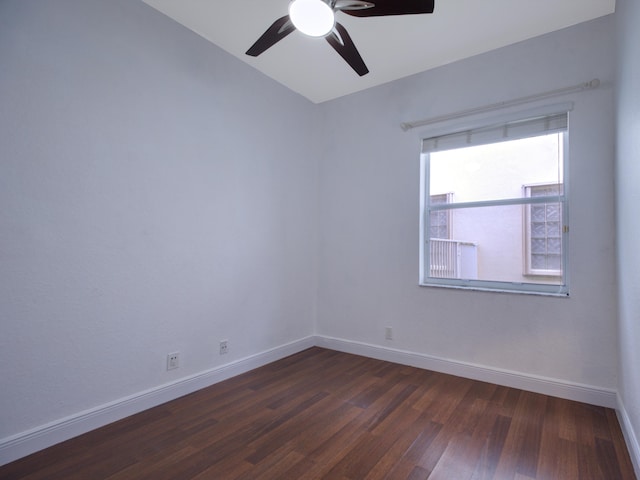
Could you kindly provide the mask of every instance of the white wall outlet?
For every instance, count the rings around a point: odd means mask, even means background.
[[[228,352],[228,340],[221,340],[219,346],[219,354],[222,355],[227,354]]]
[[[167,370],[177,369],[179,366],[179,352],[172,352],[174,353],[169,353],[167,356]]]
[[[385,329],[385,339],[390,340],[394,339],[393,338],[393,331],[392,327],[388,326]]]

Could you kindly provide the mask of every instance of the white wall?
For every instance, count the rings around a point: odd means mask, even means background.
[[[640,35],[638,28],[640,21],[640,3],[632,0],[617,0],[618,59],[617,96],[617,169],[616,173],[619,309],[619,394],[627,422],[628,444],[632,450],[637,474],[640,475],[640,255],[638,249],[640,242],[640,224],[638,210],[640,203]]]
[[[0,360],[0,440],[50,422],[312,335],[315,315],[315,261],[316,159],[306,146],[311,144],[317,116],[313,105],[140,2],[87,0],[9,0],[0,2]],[[179,350],[182,364],[178,370],[166,372],[166,354]],[[218,355],[218,340],[229,339],[230,353],[224,357]]]
[[[613,163],[614,145],[612,81],[615,69],[614,17],[606,17],[439,68],[322,105],[327,120],[325,137],[330,139],[320,164],[320,235],[318,319],[317,332],[321,335],[419,353],[609,389],[616,387],[616,324]],[[570,128],[570,214],[571,220],[569,273],[571,298],[557,298],[418,287],[419,156],[421,131],[402,132],[399,123],[432,117],[581,83],[597,77],[604,83],[599,89],[545,102],[575,101]],[[395,339],[390,342],[384,339],[386,325],[393,326]]]

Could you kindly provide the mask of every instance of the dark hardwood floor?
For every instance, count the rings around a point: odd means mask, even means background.
[[[1,467],[0,479],[117,479],[183,480],[190,479],[424,479],[468,480],[491,479],[599,479],[614,480],[635,479],[634,473],[614,411],[608,409],[314,347],[303,352],[107,426]]]

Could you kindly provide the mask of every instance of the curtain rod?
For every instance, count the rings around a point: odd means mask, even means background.
[[[475,114],[488,112],[512,106],[516,106],[533,101],[586,90],[594,89],[600,86],[600,79],[596,79],[576,85],[548,91],[541,93],[479,107],[461,111],[451,114],[440,116],[429,119],[401,123],[400,126],[404,132],[414,128],[460,118]]]

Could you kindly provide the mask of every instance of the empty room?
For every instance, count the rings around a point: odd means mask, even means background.
[[[544,0],[537,2],[449,0],[0,0],[0,479],[519,479],[632,479],[640,477],[640,197],[640,3],[634,0]]]

